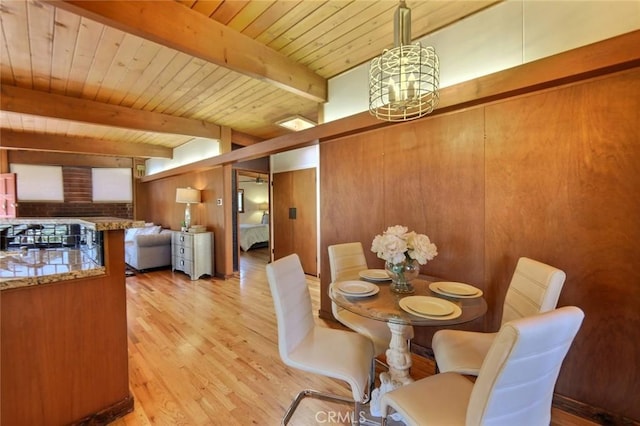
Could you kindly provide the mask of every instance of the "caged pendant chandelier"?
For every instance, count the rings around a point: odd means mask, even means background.
[[[433,47],[422,47],[419,41],[411,45],[411,11],[406,6],[404,0],[400,0],[400,4],[394,15],[394,48],[383,51],[382,55],[372,60],[370,68],[369,91],[369,109],[372,115],[382,120],[391,121],[407,121],[421,117],[433,111],[439,101],[439,63],[438,58]]]

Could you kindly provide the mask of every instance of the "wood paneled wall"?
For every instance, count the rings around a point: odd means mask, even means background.
[[[322,293],[321,315],[330,316],[330,301],[326,295],[330,275],[326,246],[339,242],[360,241],[368,248],[374,236],[390,225],[401,224],[428,235],[438,246],[439,255],[421,270],[426,274],[470,283],[483,289],[490,307],[486,319],[465,327],[495,331],[499,324],[503,300],[518,257],[529,256],[565,270],[568,276],[558,305],[577,305],[586,312],[584,323],[563,365],[555,391],[561,395],[636,420],[640,419],[640,407],[635,403],[640,391],[640,374],[638,367],[640,316],[640,149],[640,67],[627,71],[455,112],[359,134],[320,144]],[[416,327],[416,344],[429,348],[434,329]],[[383,262],[367,250],[369,266],[382,268]]]
[[[208,231],[214,232],[214,266],[216,275],[224,277],[233,274],[232,253],[232,239],[230,234],[226,239],[225,234],[231,233],[230,219],[231,211],[231,166],[213,168],[206,171],[189,173],[146,183],[136,182],[136,218],[161,225],[169,229],[179,230],[184,217],[185,205],[175,203],[176,188],[192,187],[201,190],[201,203],[191,206],[192,223],[205,225]],[[223,199],[222,205],[217,205],[217,199]]]

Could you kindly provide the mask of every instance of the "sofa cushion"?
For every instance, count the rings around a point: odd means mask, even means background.
[[[160,225],[153,225],[155,226],[151,226],[140,228],[138,228],[138,233],[137,231],[136,235],[147,235],[158,234],[160,233],[162,229]]]
[[[139,247],[148,247],[160,245],[171,245],[171,230],[163,230],[161,233],[137,234],[134,238],[135,244]]]
[[[145,227],[135,228],[130,228],[126,230],[125,235],[125,242],[133,241],[136,235],[145,235],[158,234],[162,231],[162,227],[159,225],[151,225],[149,226],[145,224]]]

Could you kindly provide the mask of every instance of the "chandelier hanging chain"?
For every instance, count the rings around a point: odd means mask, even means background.
[[[421,117],[433,111],[439,99],[439,61],[434,49],[430,47],[423,48],[419,42],[411,44],[411,11],[402,0],[394,15],[394,48],[383,51],[381,56],[373,59],[370,69],[369,94],[369,107],[371,114],[382,120],[391,121],[405,121]]]

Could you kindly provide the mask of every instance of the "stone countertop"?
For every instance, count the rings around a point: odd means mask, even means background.
[[[69,280],[105,274],[106,270],[103,266],[96,264],[95,260],[81,250],[72,248],[40,249],[36,248],[23,251],[0,251],[0,290],[16,288]]]
[[[0,251],[0,290],[5,290],[23,287],[101,275],[106,274],[106,268],[96,263],[91,257],[84,254],[79,249],[67,248],[60,248],[56,249],[30,249],[26,252],[16,251]],[[68,224],[77,224],[96,231],[108,231],[140,227],[144,227],[144,221],[139,221],[110,217],[85,217],[81,218],[61,217],[44,217],[42,218],[20,218],[0,219],[0,229],[13,225]]]
[[[124,219],[112,217],[90,217],[82,218],[60,217],[44,217],[40,218],[20,218],[0,219],[0,228],[4,225],[14,225],[61,224],[75,224],[82,225],[90,229],[97,231],[103,231],[125,229],[145,226],[143,221],[137,221],[128,219]]]

